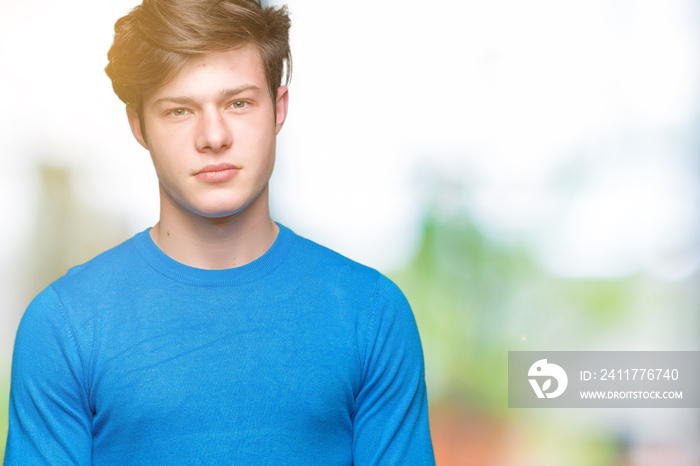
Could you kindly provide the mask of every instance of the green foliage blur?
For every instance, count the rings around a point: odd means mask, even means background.
[[[627,442],[631,429],[622,422],[616,427],[601,416],[591,416],[578,410],[521,410],[508,408],[507,351],[524,350],[552,351],[684,349],[681,326],[662,326],[664,322],[687,322],[693,311],[692,279],[684,283],[665,282],[644,274],[615,278],[565,278],[554,275],[539,265],[532,247],[525,242],[498,240],[484,231],[465,214],[448,217],[430,212],[423,225],[423,240],[412,263],[390,275],[404,292],[412,306],[423,342],[433,435],[439,464],[533,464],[602,465],[627,464]],[[514,457],[504,456],[503,451],[517,452]],[[694,341],[694,332],[689,332],[687,341]]]
[[[433,401],[460,400],[484,410],[499,412],[507,410],[507,350],[581,350],[586,337],[619,324],[630,312],[635,286],[635,279],[597,280],[571,280],[552,276],[539,267],[525,244],[500,243],[491,238],[466,216],[444,220],[432,215],[425,220],[423,241],[415,258],[409,266],[393,274],[393,278],[406,294],[414,310],[425,349],[427,377],[431,384]]]

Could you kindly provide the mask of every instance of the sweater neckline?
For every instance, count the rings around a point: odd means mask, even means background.
[[[238,285],[253,282],[267,275],[277,268],[283,261],[291,248],[295,235],[291,230],[277,222],[280,231],[271,247],[261,256],[248,264],[228,269],[214,270],[192,267],[176,261],[166,254],[155,244],[150,235],[150,227],[134,236],[134,245],[145,261],[157,272],[175,281],[186,284],[202,286]]]

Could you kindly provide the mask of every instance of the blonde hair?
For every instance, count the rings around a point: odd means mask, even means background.
[[[109,62],[105,70],[118,97],[126,104],[133,107],[142,118],[142,97],[144,92],[162,86],[177,75],[189,58],[193,56],[236,49],[248,45],[254,46],[260,55],[273,105],[286,68],[286,85],[291,77],[291,54],[289,44],[290,21],[286,6],[279,7],[263,6],[255,0],[145,0],[116,22],[114,41],[108,53]]]

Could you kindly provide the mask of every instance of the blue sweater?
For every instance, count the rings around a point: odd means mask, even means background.
[[[199,270],[174,261],[156,247],[147,230],[69,272],[36,297],[25,312],[18,330],[13,357],[9,430],[5,464],[292,464],[303,465],[434,464],[429,428],[422,350],[413,315],[400,289],[376,271],[353,262],[280,226],[279,236],[266,254],[249,264],[228,270]]]

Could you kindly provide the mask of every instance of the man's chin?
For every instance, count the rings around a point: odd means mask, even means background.
[[[196,209],[192,209],[192,213],[203,220],[215,222],[224,222],[234,220],[247,215],[254,215],[253,201],[247,203],[231,204],[232,203],[211,205],[205,207],[201,207]]]

